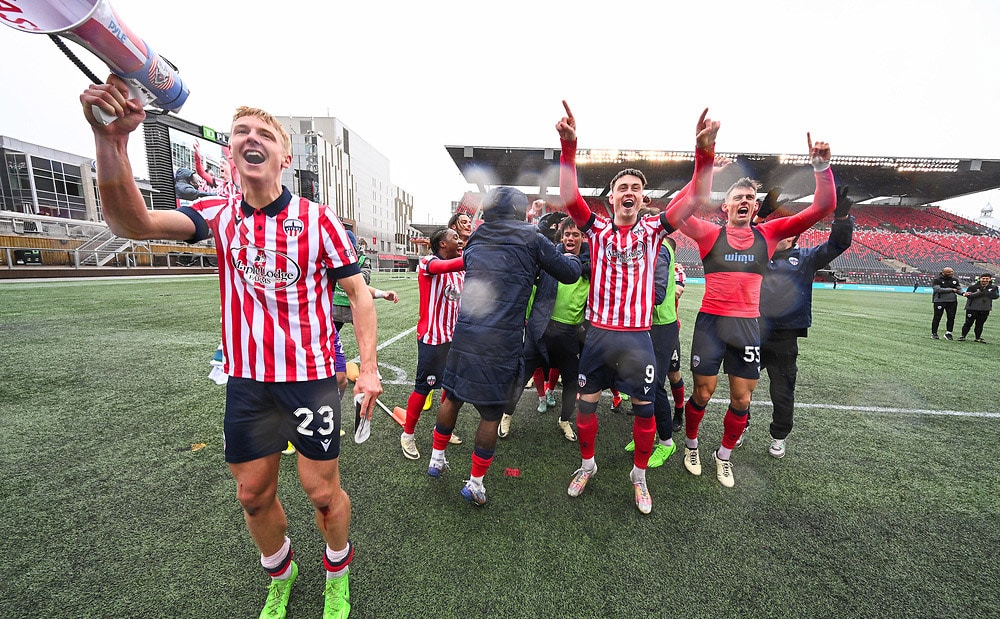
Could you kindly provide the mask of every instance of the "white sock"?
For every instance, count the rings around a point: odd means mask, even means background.
[[[590,470],[596,467],[596,460],[592,457],[590,458],[586,458],[582,460],[582,468]]]
[[[689,438],[685,438],[685,444],[688,449],[696,450],[698,447],[698,438],[691,439]]]
[[[286,559],[290,551],[290,539],[285,535],[283,545],[277,552],[269,556],[265,556],[261,553],[261,563],[264,568],[268,570],[276,568]],[[291,574],[291,561],[281,574],[272,575],[272,579],[280,580],[287,579]]]
[[[445,459],[445,450],[432,449],[431,458],[432,461],[441,461]]]
[[[646,478],[646,470],[633,466],[632,473],[631,471],[630,477],[633,482],[644,482]]]
[[[410,433],[406,433],[405,430],[402,434],[402,438],[406,439],[408,440],[413,438],[414,436],[414,434]]]
[[[469,482],[470,480],[474,485],[483,486],[483,482],[484,476],[470,476]]]
[[[720,447],[717,452],[717,455],[720,460],[729,460],[731,456],[732,450],[721,446]]]
[[[330,563],[337,563],[343,560],[348,556],[351,547],[349,543],[345,548],[339,551],[332,550],[328,544],[326,547],[326,555]],[[327,570],[327,577],[328,579],[340,577],[348,571],[348,566],[346,566],[341,569],[334,572]]]
[[[674,444],[672,438],[668,438],[668,439],[664,441],[662,439],[660,442],[661,445],[668,447],[673,445]]]

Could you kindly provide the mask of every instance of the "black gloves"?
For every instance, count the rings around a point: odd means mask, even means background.
[[[780,205],[778,201],[783,189],[781,186],[775,186],[769,190],[764,198],[756,215],[756,218],[763,220],[775,211]]]
[[[853,205],[853,201],[848,196],[849,186],[844,186],[837,189],[837,202],[834,214],[835,219],[848,216],[850,210]]]

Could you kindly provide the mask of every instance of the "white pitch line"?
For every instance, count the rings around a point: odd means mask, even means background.
[[[856,412],[893,413],[904,414],[972,417],[989,418],[1000,418],[1000,413],[944,410],[920,409],[912,409],[885,407],[857,406],[807,403],[795,402],[795,408],[827,409]],[[730,400],[712,399],[712,403],[728,404]],[[771,401],[753,400],[753,403],[758,404],[772,405]]]
[[[415,326],[394,336],[388,340],[377,346],[377,351],[381,350],[386,347],[387,347],[416,330],[416,324]],[[355,357],[349,361],[356,362],[360,362],[360,355]]]
[[[1000,418],[1000,413],[925,409],[912,409],[888,407],[856,406],[806,403],[795,402],[795,408],[826,409],[853,412],[866,412],[896,414],[931,415],[988,418]],[[416,330],[415,326],[400,333],[379,345],[377,351],[387,347]],[[710,402],[718,404],[728,404],[729,400],[714,398]],[[753,403],[772,406],[772,402],[764,400],[753,400]],[[355,357],[352,361],[358,362],[361,357]]]

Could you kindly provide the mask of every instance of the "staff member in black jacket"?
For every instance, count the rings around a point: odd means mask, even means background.
[[[772,457],[781,458],[785,455],[787,438],[793,426],[794,396],[797,373],[798,337],[807,337],[812,318],[811,313],[813,282],[816,271],[827,265],[851,246],[852,242],[854,218],[848,215],[853,202],[847,197],[847,186],[838,190],[838,199],[828,241],[816,247],[801,248],[796,245],[798,237],[783,239],[768,264],[762,280],[760,300],[761,368],[767,371],[773,408],[768,452]],[[772,210],[776,196],[768,192]],[[770,213],[765,199],[763,218]],[[743,442],[745,431],[738,444]]]
[[[964,341],[970,330],[974,326],[975,342],[986,343],[982,336],[983,326],[991,310],[993,300],[1000,296],[1000,291],[995,283],[992,283],[992,275],[987,272],[979,276],[978,282],[971,285],[964,294],[966,298],[966,318],[959,341]]]
[[[947,314],[945,339],[952,340],[952,336],[957,308],[957,295],[962,293],[959,281],[954,276],[953,268],[947,267],[942,270],[940,275],[932,281],[934,312],[932,323],[932,339],[939,339],[938,328],[943,314]]]

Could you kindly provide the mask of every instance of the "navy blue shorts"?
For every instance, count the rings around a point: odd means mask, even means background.
[[[579,385],[581,394],[594,394],[612,386],[634,398],[651,402],[655,396],[655,359],[651,337],[648,331],[612,331],[591,325],[588,330],[579,366]]]
[[[432,390],[439,387],[439,383],[443,375],[451,342],[434,345],[427,344],[418,339],[418,356],[414,391],[419,394],[426,395]]]
[[[760,379],[760,336],[757,318],[745,318],[718,316],[699,312],[696,320],[691,349],[691,370],[693,374],[705,376],[717,376],[722,366],[726,374],[753,380]]]
[[[660,376],[658,384],[662,384],[668,372],[679,372],[681,368],[680,353],[679,325],[677,321],[668,324],[660,325],[652,325],[650,332],[654,347],[657,369]]]
[[[341,419],[340,395],[336,377],[306,382],[269,383],[240,378],[230,377],[227,384],[223,439],[226,463],[240,463],[255,460],[284,450],[288,441],[292,442],[300,454],[311,460],[333,460],[339,456]]]

